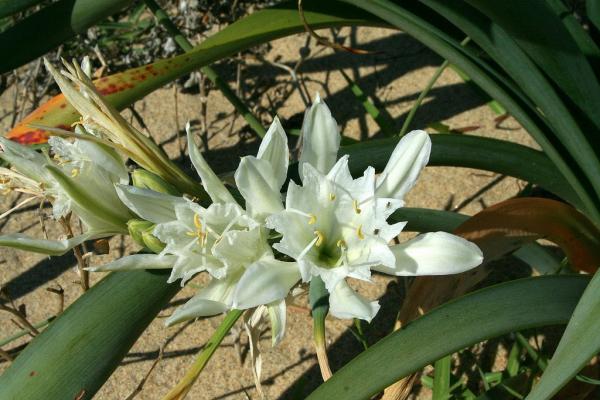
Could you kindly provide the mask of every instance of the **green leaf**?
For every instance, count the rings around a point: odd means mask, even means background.
[[[551,398],[590,361],[590,359],[600,351],[600,320],[598,316],[600,312],[600,275],[597,272],[583,294],[564,333],[554,354],[544,372],[540,381],[533,389],[527,399],[532,400],[543,400]]]
[[[404,2],[400,5],[387,0],[372,0],[367,2],[356,0],[343,0],[368,11],[406,32],[436,52],[466,73],[477,84],[493,98],[497,100],[510,114],[514,116],[535,139],[569,182],[585,206],[585,210],[592,215],[596,221],[600,221],[600,214],[594,201],[581,182],[578,175],[566,161],[560,145],[556,148],[556,143],[550,140],[549,133],[544,121],[537,112],[532,112],[536,107],[512,80],[501,74],[468,49],[461,46],[459,41],[429,22],[438,20],[440,16],[428,9],[424,10],[420,8],[416,2]]]
[[[116,109],[122,109],[162,86],[201,67],[259,44],[304,31],[304,27],[299,17],[296,2],[285,2],[276,7],[261,10],[228,26],[205,40],[188,53],[101,78],[95,82],[96,87]],[[38,143],[46,139],[43,130],[33,129],[28,124],[40,124],[46,126],[63,128],[78,120],[79,116],[70,105],[65,102],[64,96],[57,95],[30,114],[5,136],[22,143]],[[345,5],[340,10],[340,3],[335,1],[322,2],[309,0],[304,6],[306,19],[314,29],[332,27],[361,25],[372,26],[384,25],[379,19],[356,8]],[[0,50],[4,40],[0,34]],[[0,72],[3,66],[0,59]]]
[[[117,12],[130,4],[134,0],[60,0],[29,16],[12,27],[0,34],[0,53],[4,55],[0,62],[0,73],[7,72],[24,64],[40,56],[78,34],[83,32],[95,23]],[[31,1],[21,2],[19,3],[31,3]]]
[[[26,399],[30,400],[63,399],[91,399],[117,366],[133,344],[161,309],[180,288],[178,284],[167,284],[168,272],[130,271],[111,273],[72,304],[27,346],[0,378],[3,399]]]
[[[582,204],[575,194],[573,190],[546,155],[539,151],[511,142],[469,135],[457,135],[435,134],[430,136],[432,140],[432,150],[428,166],[450,166],[463,167],[486,170],[518,178],[539,185],[561,197],[577,207],[581,208]],[[341,147],[340,155],[350,154],[350,167],[354,173],[362,173],[370,164],[378,171],[382,171],[398,140],[390,138],[374,140]]]
[[[434,376],[433,387],[432,400],[445,400],[449,398],[450,394],[450,386],[451,368],[452,356],[448,355],[436,361],[434,365]]]
[[[589,19],[594,25],[596,29],[600,30],[600,1],[598,0],[587,0],[586,3],[586,7],[587,15]]]
[[[42,2],[44,0],[0,0],[0,18],[4,18],[4,17],[12,15],[18,12],[26,9]]]
[[[589,279],[582,276],[547,276],[516,280],[483,289],[447,303],[408,324],[375,344],[348,363],[329,380],[317,388],[307,399],[313,400],[342,398],[348,400],[369,398],[396,381],[446,355],[486,339],[496,337],[516,330],[567,323]]]
[[[473,5],[506,30],[517,43],[528,53],[531,58],[571,99],[577,107],[584,111],[590,120],[596,127],[600,127],[600,85],[591,66],[573,38],[558,16],[545,1],[531,2],[524,2],[520,0],[491,1],[485,0],[467,0]]]

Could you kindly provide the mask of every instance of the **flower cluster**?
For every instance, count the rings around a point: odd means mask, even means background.
[[[306,113],[302,128],[303,147],[298,166],[302,183],[289,182],[284,199],[281,193],[287,178],[289,154],[286,135],[278,119],[274,120],[262,142],[256,156],[243,157],[234,175],[237,189],[244,201],[243,207],[207,164],[187,131],[190,157],[212,202],[207,208],[185,198],[172,196],[130,186],[117,185],[117,191],[122,201],[140,217],[156,224],[152,233],[166,245],[160,254],[138,254],[95,268],[101,270],[173,267],[169,281],[181,279],[182,284],[201,270],[209,273],[212,281],[168,319],[168,325],[195,317],[213,315],[231,309],[247,309],[263,305],[267,306],[274,328],[274,341],[282,338],[285,318],[285,300],[295,287],[320,276],[330,294],[330,313],[340,318],[358,318],[370,321],[379,309],[378,302],[365,299],[348,285],[347,277],[370,281],[371,270],[401,276],[448,274],[463,272],[480,264],[483,256],[477,246],[459,237],[443,232],[427,233],[401,244],[391,244],[407,223],[388,223],[390,216],[404,204],[403,197],[411,189],[429,157],[431,142],[425,131],[413,131],[400,140],[383,172],[377,176],[371,166],[355,180],[349,170],[347,156],[337,158],[341,138],[337,124],[324,102],[317,96],[313,105]]]
[[[257,156],[244,156],[234,174],[236,189],[226,187],[204,159],[187,127],[190,159],[211,202],[199,203],[186,189],[195,186],[194,181],[186,177],[97,94],[87,76],[75,64],[63,77],[51,68],[65,95],[84,116],[72,142],[55,136],[50,141],[50,154],[43,154],[3,139],[1,157],[10,163],[14,169],[0,169],[2,190],[18,190],[52,202],[54,218],[60,218],[71,212],[80,217],[87,229],[86,234],[74,239],[62,241],[39,240],[19,235],[0,236],[0,244],[51,254],[59,254],[89,238],[124,232],[135,216],[142,220],[145,238],[151,238],[157,246],[147,246],[157,254],[139,253],[90,269],[96,271],[136,269],[172,269],[168,282],[180,280],[182,285],[198,273],[207,272],[211,281],[166,321],[171,324],[197,317],[214,315],[233,309],[266,308],[271,318],[274,344],[284,336],[287,299],[299,287],[317,278],[323,281],[329,294],[330,313],[339,318],[358,318],[370,321],[379,309],[378,302],[366,299],[350,287],[347,278],[370,281],[372,271],[401,276],[430,275],[459,273],[482,263],[482,254],[477,246],[459,237],[443,232],[428,233],[398,245],[394,243],[406,222],[389,223],[391,215],[404,204],[403,199],[428,161],[432,141],[425,131],[414,131],[403,137],[395,147],[385,168],[378,176],[371,166],[357,179],[351,175],[348,156],[338,157],[341,136],[336,122],[325,103],[318,97],[306,112],[302,127],[302,151],[297,167],[301,181],[287,183],[290,156],[286,133],[276,117],[258,148]],[[173,190],[157,191],[140,184],[129,185],[129,173],[117,150],[154,174],[161,181],[171,182]]]

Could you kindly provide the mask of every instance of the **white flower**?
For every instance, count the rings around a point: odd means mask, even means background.
[[[257,157],[248,156],[243,158],[235,175],[236,182],[245,201],[246,211],[241,207],[207,163],[194,143],[188,126],[188,141],[191,161],[201,178],[203,187],[214,203],[206,208],[188,199],[128,186],[118,186],[117,190],[124,203],[140,217],[156,224],[153,234],[166,245],[159,255],[137,254],[91,270],[116,270],[142,268],[172,268],[169,283],[181,278],[183,283],[199,272],[206,271],[212,276],[210,283],[170,317],[166,324],[171,324],[195,317],[214,315],[233,308],[246,309],[266,304],[273,323],[273,337],[275,342],[282,338],[285,325],[285,299],[291,288],[301,279],[295,263],[276,260],[268,242],[268,231],[262,223],[266,217],[283,209],[280,191],[287,175],[288,159],[287,139],[279,121],[275,119],[260,146]]]
[[[12,170],[4,169],[2,173],[7,182],[4,183],[6,189],[24,192],[31,195],[36,199],[48,199],[53,205],[53,217],[57,219],[65,216],[70,212],[75,213],[82,221],[86,228],[85,234],[68,240],[53,241],[36,239],[20,234],[7,235],[0,237],[0,245],[8,246],[53,255],[62,254],[83,241],[126,231],[126,222],[132,215],[119,199],[114,188],[114,183],[128,183],[128,170],[118,154],[104,145],[89,141],[84,138],[85,134],[78,130],[83,137],[72,142],[56,137],[50,138],[49,143],[53,159],[32,149],[3,138],[0,141],[3,150],[0,156],[12,165]]]
[[[303,152],[308,150],[308,155],[301,157],[301,171],[302,186],[289,183],[284,211],[267,218],[267,226],[282,234],[282,240],[272,247],[298,261],[303,282],[308,282],[315,276],[320,276],[330,293],[330,312],[341,318],[360,318],[370,321],[379,309],[378,302],[369,302],[349,287],[346,281],[347,277],[369,280],[371,269],[395,275],[429,275],[458,273],[481,264],[482,255],[477,246],[459,237],[441,232],[426,234],[400,245],[388,245],[400,232],[406,223],[387,224],[388,217],[403,204],[402,198],[412,186],[428,159],[431,145],[428,135],[422,131],[412,131],[399,142],[382,174],[376,178],[374,169],[369,167],[359,179],[353,179],[348,168],[348,157],[343,157],[334,164],[339,138],[337,126],[325,104],[318,97],[304,120],[311,120],[311,129],[303,129],[304,139]]]

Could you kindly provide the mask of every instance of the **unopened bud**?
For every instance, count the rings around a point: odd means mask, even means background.
[[[158,192],[172,195],[177,196],[181,196],[181,194],[174,186],[167,182],[157,175],[153,173],[143,169],[138,168],[131,174],[134,187],[135,186],[141,188],[149,189]]]

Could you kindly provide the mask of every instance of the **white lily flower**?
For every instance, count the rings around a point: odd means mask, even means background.
[[[1,171],[6,189],[18,191],[32,195],[34,199],[45,199],[51,201],[53,208],[53,218],[58,219],[65,216],[72,211],[82,220],[86,229],[85,234],[68,240],[39,240],[20,234],[0,236],[0,245],[53,255],[62,254],[83,241],[126,231],[126,222],[132,216],[126,206],[121,203],[114,189],[114,183],[125,183],[129,180],[127,168],[119,156],[112,150],[100,144],[81,139],[77,139],[72,142],[53,136],[49,141],[51,151],[54,155],[53,159],[32,149],[0,137],[0,144],[3,150],[0,156],[11,164],[13,169],[5,169]]]
[[[234,177],[246,202],[247,211],[240,206],[202,156],[194,142],[188,124],[188,146],[192,163],[201,178],[203,186],[213,202],[207,209],[188,199],[128,186],[118,186],[117,191],[123,202],[140,217],[156,224],[153,234],[166,245],[159,255],[133,255],[103,266],[91,268],[91,270],[118,270],[144,268],[144,264],[154,268],[173,268],[169,282],[182,278],[182,284],[199,272],[206,271],[212,276],[211,281],[166,321],[169,325],[191,318],[214,315],[233,308],[244,309],[265,305],[273,323],[273,335],[275,343],[282,338],[285,326],[285,299],[291,288],[301,279],[296,264],[275,259],[268,241],[268,231],[259,223],[269,215],[283,210],[280,190],[287,176],[288,156],[287,139],[279,121],[275,119],[260,146],[257,157],[244,157]]]
[[[333,315],[342,318],[359,318],[370,321],[379,309],[378,302],[369,302],[349,287],[346,282],[347,277],[369,281],[372,269],[396,275],[426,275],[458,273],[480,265],[483,255],[477,246],[459,237],[445,233],[426,234],[401,245],[389,245],[390,241],[400,233],[406,223],[388,224],[386,219],[403,204],[402,197],[412,186],[428,159],[431,145],[428,135],[423,131],[414,131],[405,136],[397,145],[383,173],[376,179],[374,169],[369,167],[359,179],[353,179],[348,168],[348,157],[343,157],[328,170],[323,170],[331,164],[332,154],[337,154],[339,139],[333,140],[336,125],[325,104],[317,100],[312,108],[318,108],[321,112],[314,112],[311,126],[316,128],[303,130],[304,139],[308,146],[309,155],[301,159],[301,187],[292,182],[288,186],[285,210],[267,218],[267,226],[282,234],[282,240],[272,247],[297,261],[303,281],[308,282],[315,276],[320,276],[330,294],[330,310]],[[328,138],[322,147],[310,145],[315,141],[314,134]]]

